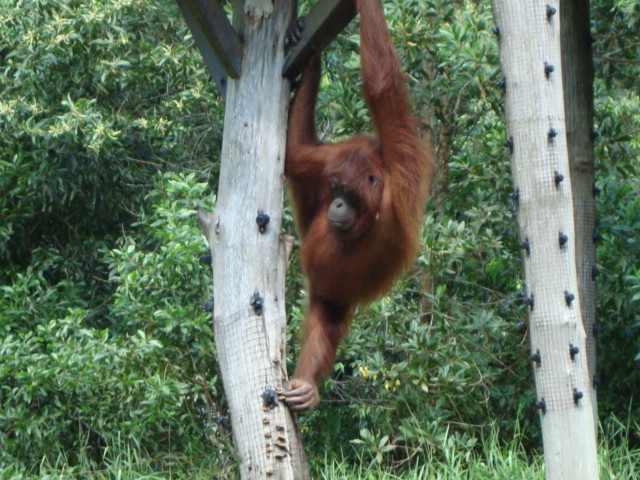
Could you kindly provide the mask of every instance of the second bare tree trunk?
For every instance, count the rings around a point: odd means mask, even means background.
[[[546,0],[493,0],[494,15],[499,29],[501,66],[506,79],[506,113],[509,136],[505,144],[511,150],[513,179],[519,206],[518,216],[525,269],[527,303],[530,313],[531,360],[533,366],[543,435],[546,475],[549,480],[576,478],[591,480],[599,478],[589,368],[586,352],[587,338],[582,318],[581,302],[576,261],[576,237],[571,173],[567,144],[562,75],[559,3]]]
[[[596,376],[596,277],[598,272],[596,264],[596,242],[595,174],[593,140],[593,70],[591,46],[589,14],[589,0],[573,0],[563,2],[560,10],[562,35],[562,62],[567,138],[573,196],[574,220],[576,235],[576,257],[582,317],[587,338],[586,343],[590,382],[590,392],[594,413],[595,428],[597,433],[597,402],[595,384]]]

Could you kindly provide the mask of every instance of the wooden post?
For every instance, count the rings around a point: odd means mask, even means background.
[[[283,73],[286,77],[292,79],[301,73],[311,56],[315,53],[321,52],[348,24],[357,15],[354,0],[318,0],[304,19],[304,26],[301,39],[289,53],[285,61]]]
[[[590,392],[593,409],[596,434],[598,426],[596,387],[596,278],[598,273],[596,262],[596,246],[594,236],[596,225],[595,186],[595,173],[593,139],[593,65],[591,46],[589,14],[589,0],[563,1],[561,10],[562,62],[567,138],[573,196],[577,267],[582,317],[587,338],[586,342],[590,384]]]
[[[542,0],[492,0],[494,14],[499,31],[501,67],[506,78],[506,113],[509,136],[505,144],[511,151],[513,179],[518,198],[518,214],[527,288],[527,302],[530,312],[530,333],[532,348],[532,361],[542,428],[547,480],[574,478],[593,480],[598,478],[598,466],[592,405],[585,330],[583,325],[576,258],[576,235],[565,117],[562,74],[560,16],[558,11],[565,2]]]
[[[214,329],[222,379],[229,408],[242,479],[307,479],[308,471],[295,420],[277,396],[276,390],[284,386],[286,381],[284,284],[287,264],[286,246],[280,235],[283,194],[283,179],[289,83],[282,75],[284,60],[284,37],[293,12],[294,0],[247,0],[234,2],[237,25],[241,25],[239,35],[243,42],[241,76],[228,79],[221,168],[216,209],[214,214],[200,213],[199,217],[213,252],[213,277],[215,304]],[[258,222],[259,211],[263,214]]]
[[[227,77],[238,78],[240,74],[240,66],[242,55],[242,46],[237,34],[223,10],[216,0],[176,0],[183,15],[213,79],[216,84],[221,95],[224,99],[226,93]]]

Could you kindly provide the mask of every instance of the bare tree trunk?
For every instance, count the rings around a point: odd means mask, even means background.
[[[596,315],[596,291],[595,278],[597,274],[594,234],[596,226],[596,213],[594,193],[595,177],[593,139],[593,71],[589,16],[589,0],[573,0],[563,2],[561,10],[562,63],[566,124],[566,132],[570,166],[576,236],[576,257],[582,318],[587,337],[586,346],[589,371],[591,399],[594,411],[594,418],[597,435],[597,402],[595,385],[596,367],[596,339],[595,335]]]
[[[213,215],[200,214],[213,254],[213,278],[215,303],[214,331],[224,389],[229,406],[233,433],[243,479],[301,479],[310,478],[295,420],[275,393],[286,381],[284,284],[286,273],[286,249],[280,237],[282,210],[286,125],[289,85],[282,75],[284,60],[283,40],[293,9],[293,0],[236,0],[236,24],[241,25],[244,44],[241,76],[236,80],[230,79],[227,90],[221,169],[216,210]],[[257,221],[259,211],[271,217],[267,224],[263,214],[261,228]]]
[[[587,480],[598,479],[598,468],[594,422],[590,391],[591,385],[586,354],[586,336],[581,316],[581,299],[579,294],[572,186],[567,147],[562,76],[559,6],[547,0],[493,0],[494,15],[499,29],[501,65],[507,81],[506,110],[509,138],[506,143],[512,153],[512,169],[515,187],[519,195],[519,221],[527,288],[527,300],[530,310],[530,332],[537,397],[542,426],[547,480],[581,478]]]

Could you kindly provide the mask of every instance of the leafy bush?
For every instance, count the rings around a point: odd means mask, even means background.
[[[17,275],[12,285],[2,287],[0,318],[3,334],[0,343],[0,427],[1,461],[30,469],[44,460],[53,465],[60,454],[72,465],[88,459],[99,465],[104,460],[110,446],[125,441],[132,449],[160,459],[165,455],[195,453],[211,447],[224,458],[229,454],[228,435],[219,422],[225,412],[215,365],[210,316],[201,306],[211,288],[207,268],[198,262],[206,244],[195,224],[194,204],[206,205],[207,185],[195,182],[195,176],[164,175],[147,198],[151,211],[140,215],[133,227],[137,241],[127,235],[122,237],[117,248],[101,250],[101,259],[108,267],[113,292],[102,314],[100,329],[83,301],[68,295],[79,291],[73,281],[51,281],[46,278],[47,270],[56,268],[61,260],[55,251],[35,252],[46,257],[24,275]]]
[[[629,129],[640,131],[640,102],[637,95],[609,97],[602,90],[596,105],[597,117],[602,136],[598,149],[599,157],[605,159],[599,166],[599,186],[601,190],[597,202],[599,213],[599,231],[601,238],[598,248],[598,262],[601,274],[597,280],[598,292],[598,376],[600,380],[599,403],[607,411],[612,411],[622,418],[629,411],[637,418],[640,414],[640,406],[637,401],[640,396],[640,323],[637,312],[640,308],[640,247],[637,241],[640,236],[640,169],[637,160],[640,155],[640,139],[628,136]]]
[[[87,264],[91,254],[78,245],[93,237],[108,241],[116,238],[123,224],[131,222],[148,192],[156,169],[195,168],[216,172],[208,160],[217,156],[220,132],[212,128],[209,117],[220,118],[220,105],[204,75],[204,66],[195,49],[174,2],[120,0],[84,2],[72,0],[22,0],[0,3],[0,17],[3,27],[0,33],[0,131],[0,213],[0,260],[23,266],[28,265],[30,253],[38,248],[53,246],[67,257],[81,256]]]

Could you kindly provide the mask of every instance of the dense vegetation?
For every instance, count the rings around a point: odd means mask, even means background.
[[[223,107],[173,0],[18,0],[0,2],[0,307],[0,479],[85,474],[108,477],[116,473],[196,477],[196,470],[229,479],[234,466],[224,393],[218,376],[209,315],[201,306],[211,295],[210,272],[198,259],[207,249],[194,220],[194,205],[212,205],[217,180]],[[426,479],[428,461],[452,472],[476,472],[472,478],[530,478],[540,441],[531,374],[515,216],[509,196],[511,188],[499,81],[498,54],[489,2],[465,0],[396,0],[387,2],[388,20],[405,65],[416,106],[435,136],[441,173],[425,223],[422,251],[414,269],[386,297],[360,312],[318,409],[302,418],[306,448],[319,477],[345,479],[354,464],[359,478],[395,478],[392,468]],[[637,92],[640,0],[593,0],[592,9],[596,75],[596,108],[599,227],[602,239],[598,246],[600,418],[604,426],[604,469],[626,479],[639,464],[640,412],[640,163],[640,100]],[[334,138],[369,129],[367,110],[359,90],[358,30],[352,24],[327,52],[318,123],[324,135]],[[304,305],[304,282],[294,261],[287,288],[292,364]],[[285,228],[293,233],[289,208]]]

